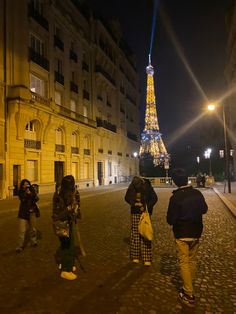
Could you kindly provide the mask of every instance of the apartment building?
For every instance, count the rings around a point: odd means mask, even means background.
[[[25,178],[39,185],[40,193],[53,192],[65,174],[73,174],[80,188],[123,182],[138,173],[138,161],[133,154],[139,150],[139,101],[138,78],[132,54],[124,41],[116,23],[107,25],[104,21],[90,12],[85,12],[77,0],[6,0],[0,0],[1,10],[0,47],[1,51],[0,66],[0,198],[10,197],[17,194],[20,181]]]

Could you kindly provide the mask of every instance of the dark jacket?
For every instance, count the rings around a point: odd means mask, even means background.
[[[69,203],[66,202],[68,201],[64,199],[63,195],[59,194],[61,193],[55,192],[53,198],[53,213],[52,217],[54,221],[57,220],[64,221],[66,220],[70,222],[75,219],[80,218],[80,195],[79,193],[76,189],[73,193],[72,201]]]
[[[26,193],[28,192],[24,189],[20,189],[19,192],[18,196],[20,201],[18,216],[18,218],[29,220],[30,218],[30,212],[34,212],[36,215],[36,217],[39,217],[40,215],[39,209],[36,203],[39,199],[39,198],[36,193],[32,186],[30,186],[29,191],[31,193]]]
[[[131,212],[132,214],[136,214],[141,213],[140,208],[140,207],[135,206],[136,201],[137,197],[137,193],[141,193],[141,204],[142,202],[144,209],[147,204],[148,211],[151,216],[153,209],[153,208],[156,203],[158,199],[157,195],[154,190],[149,180],[147,179],[143,179],[138,177],[134,177],[127,190],[125,197],[125,201],[131,205]]]
[[[208,207],[202,194],[199,190],[195,189],[191,186],[186,186],[173,191],[173,194],[170,199],[167,215],[167,220],[168,224],[172,225],[175,238],[200,238],[203,229],[202,216],[204,214],[207,212]]]

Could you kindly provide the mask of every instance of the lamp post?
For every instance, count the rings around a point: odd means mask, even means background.
[[[133,155],[135,159],[135,175],[138,175],[137,170],[137,161],[138,153],[136,152],[134,152]]]
[[[222,108],[223,121],[224,139],[225,159],[225,176],[227,180],[228,186],[228,193],[231,193],[231,188],[230,173],[229,164],[230,166],[229,159],[228,142],[228,135],[226,123],[225,112],[225,106],[223,103]],[[216,105],[214,104],[209,104],[208,106],[208,110],[210,111],[214,111],[216,109]]]

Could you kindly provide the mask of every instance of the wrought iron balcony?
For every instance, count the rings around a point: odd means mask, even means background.
[[[101,66],[97,65],[96,66],[95,71],[102,74],[112,85],[116,86],[115,80],[111,77],[111,75],[104,70]]]
[[[72,50],[70,50],[70,59],[77,63],[78,59],[77,54]]]
[[[90,149],[84,149],[84,155],[90,155]]]
[[[115,133],[117,132],[117,127],[106,120],[102,120],[98,118],[96,119],[97,123],[97,127],[102,127],[111,131]]]
[[[41,148],[41,141],[32,140],[28,139],[24,139],[24,147],[26,148],[30,148],[40,150]]]
[[[71,153],[74,154],[79,154],[79,148],[77,147],[71,147]]]
[[[71,81],[70,84],[70,90],[76,93],[78,93],[78,85]]]
[[[64,44],[60,38],[58,36],[54,35],[54,46],[58,47],[60,50],[64,51]]]
[[[55,72],[55,81],[59,82],[60,84],[64,85],[64,76],[60,73],[56,71]]]
[[[55,144],[55,151],[58,152],[65,152],[65,145],[59,144]]]
[[[132,140],[137,142],[138,140],[137,135],[131,132],[127,132],[127,137]]]
[[[47,59],[42,55],[36,52],[33,48],[29,47],[29,59],[35,63],[39,65],[48,71],[49,71],[49,63],[48,59]]]
[[[31,91],[31,98],[32,100],[41,104],[43,104],[47,106],[50,106],[50,100],[44,97],[43,97],[40,95]]]
[[[48,31],[49,29],[49,24],[47,19],[38,11],[36,9],[34,6],[33,2],[31,1],[28,6],[28,15],[34,19],[34,20]]]
[[[99,148],[98,151],[99,153],[103,153],[103,149],[101,148]]]

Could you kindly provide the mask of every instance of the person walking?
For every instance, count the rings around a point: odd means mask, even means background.
[[[125,195],[125,201],[131,205],[131,225],[130,248],[130,257],[133,263],[139,263],[141,258],[145,266],[150,266],[152,261],[151,241],[146,239],[140,235],[138,230],[138,226],[142,212],[147,209],[150,215],[152,214],[153,208],[156,203],[158,199],[156,194],[149,180],[138,176],[135,176],[129,186]]]
[[[19,192],[18,195],[20,202],[18,214],[19,228],[18,245],[15,252],[20,253],[24,249],[27,243],[26,238],[27,230],[29,230],[29,237],[31,246],[37,246],[37,237],[36,222],[36,218],[40,216],[39,208],[36,203],[39,199],[38,195],[28,179],[23,179],[20,184]]]
[[[59,267],[61,270],[61,277],[68,280],[75,280],[78,276],[74,273],[76,270],[75,261],[78,256],[78,241],[77,218],[81,219],[80,206],[80,195],[77,189],[76,189],[74,177],[72,175],[68,175],[63,177],[60,188],[54,193],[53,200],[53,213],[52,217],[55,227],[58,222],[65,222],[68,227],[68,233],[62,234],[59,235],[60,247],[58,250],[59,260]]]
[[[167,214],[167,222],[172,226],[176,245],[181,277],[183,281],[183,286],[179,294],[181,302],[190,307],[194,307],[195,301],[193,286],[193,281],[195,277],[196,269],[196,258],[199,246],[199,242],[203,229],[202,215],[206,213],[208,209],[208,207],[202,194],[199,190],[195,189],[191,186],[187,185],[188,181],[187,173],[185,169],[179,168],[173,170],[172,178],[178,189],[174,190],[169,202]]]

